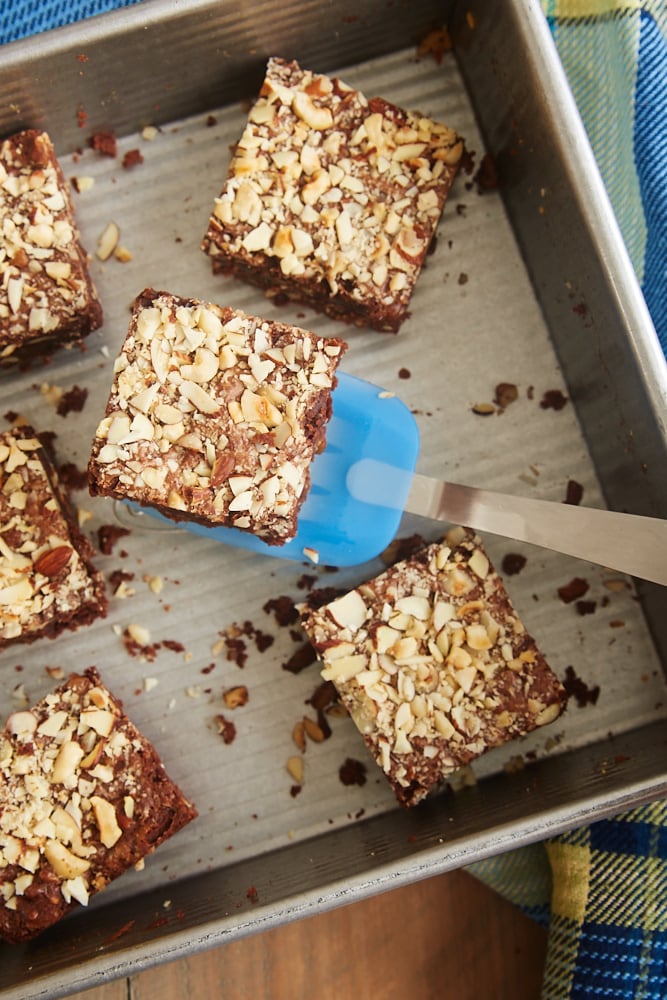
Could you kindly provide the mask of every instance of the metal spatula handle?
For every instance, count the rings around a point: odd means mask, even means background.
[[[439,520],[465,525],[475,530],[483,531],[534,544],[604,566],[643,579],[667,586],[667,521],[650,517],[582,507],[555,502],[511,496],[472,487],[438,481],[416,474],[413,479],[405,506],[406,510]]]
[[[422,516],[530,543],[667,586],[667,520],[508,495],[434,479],[370,459],[362,459],[349,469],[346,482],[351,495],[366,503],[401,509]]]

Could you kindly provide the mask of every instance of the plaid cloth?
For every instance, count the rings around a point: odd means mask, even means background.
[[[667,802],[658,801],[632,811],[469,867],[470,871],[549,928],[542,1000],[665,1000],[667,996]],[[542,4],[659,338],[667,355],[667,1],[659,0],[542,0]]]
[[[542,1000],[665,1000],[667,996],[667,803],[658,801],[611,819],[469,866],[468,870],[549,929]],[[541,0],[547,18],[662,345],[667,354],[667,0]],[[127,0],[5,0],[0,6],[0,44],[140,1]]]

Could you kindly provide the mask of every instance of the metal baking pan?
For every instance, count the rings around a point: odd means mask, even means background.
[[[346,329],[307,310],[272,303],[255,290],[212,275],[198,244],[267,57],[280,54],[448,122],[465,136],[475,162],[456,182],[408,318],[398,336],[349,329],[345,369],[399,394],[417,414],[422,440],[418,471],[506,491],[562,501],[569,479],[583,486],[585,503],[667,517],[666,367],[539,6],[527,0],[442,5],[434,0],[285,3],[151,2],[5,47],[0,62],[0,135],[28,126],[49,129],[68,176],[94,177],[93,187],[74,196],[84,242],[91,252],[106,222],[116,221],[132,260],[92,261],[107,320],[82,351],[60,352],[46,369],[2,374],[2,406],[55,433],[59,461],[84,466],[134,294],[149,285],[287,319],[328,334]],[[314,665],[296,675],[282,668],[297,646],[293,634],[262,609],[272,597],[300,597],[310,575],[329,585],[353,585],[381,568],[379,562],[333,572],[226,548],[175,528],[157,533],[138,518],[99,567],[126,573],[125,598],[112,597],[109,618],[77,633],[2,652],[0,706],[4,716],[24,697],[34,701],[53,686],[45,667],[95,664],[201,813],[197,821],[60,926],[25,947],[0,946],[1,997],[56,997],[327,908],[442,872],[665,794],[667,725],[664,592],[569,558],[493,537],[485,540],[497,564],[510,552],[526,555],[525,568],[507,580],[513,600],[560,677],[572,668],[585,693],[552,728],[485,756],[455,791],[444,791],[410,812],[398,809],[349,720],[333,717],[331,738],[307,745],[302,793],[293,796],[285,762],[295,751],[290,735],[318,681]],[[225,745],[215,725],[225,687],[246,684],[249,704],[235,710],[236,740]],[[113,505],[79,491],[74,498],[92,515],[85,528],[92,534],[121,516]],[[445,18],[454,43],[453,53],[417,56],[417,44]],[[121,633],[132,622],[148,629],[156,649],[143,660],[127,653]],[[502,411],[483,418],[473,407],[492,400],[499,382],[516,384],[519,397]],[[226,629],[249,621],[244,667],[225,657]],[[89,389],[82,413],[56,414],[53,394],[76,386]],[[120,145],[117,159],[99,157],[86,142],[99,129],[114,129]],[[557,591],[577,576],[587,582],[585,615],[559,598]],[[344,785],[338,771],[348,757],[367,763],[366,784]],[[474,177],[486,150],[497,167],[498,187],[482,190]],[[406,516],[399,533],[437,537],[440,529]],[[123,170],[123,152],[139,148],[144,163]],[[561,410],[539,405],[554,390],[568,399]],[[255,640],[267,634],[274,640],[261,653]],[[142,134],[145,125],[159,130],[150,142]]]

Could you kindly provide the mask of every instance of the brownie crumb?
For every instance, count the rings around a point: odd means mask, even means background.
[[[115,157],[117,154],[117,143],[115,134],[112,130],[96,132],[89,140],[89,146],[94,150],[104,156]]]
[[[573,697],[580,708],[590,704],[596,704],[600,694],[600,686],[589,687],[576,673],[572,665],[567,666],[563,683],[566,691],[569,697]]]
[[[494,402],[502,409],[504,409],[518,398],[518,389],[515,383],[501,382],[496,385]]]
[[[502,570],[504,574],[509,576],[516,575],[525,567],[527,559],[524,555],[517,553],[508,553],[503,558],[501,565]]]
[[[589,601],[580,600],[576,602],[575,606],[577,613],[581,616],[592,614],[595,612],[597,605],[596,601],[588,600]]]
[[[114,525],[106,524],[108,525],[101,525],[98,531],[98,545],[101,553],[105,555],[111,555],[114,547],[119,539],[130,534],[129,529]]]
[[[562,602],[568,604],[578,600],[586,594],[589,588],[589,583],[581,578],[575,577],[567,584],[557,589],[558,595]]]
[[[299,619],[299,615],[292,598],[286,595],[270,599],[263,605],[263,609],[266,614],[273,614],[278,624],[285,627],[296,623]]]
[[[76,385],[64,392],[57,404],[56,411],[58,415],[65,417],[71,412],[81,412],[85,405],[88,395],[88,390]]]
[[[222,714],[217,714],[215,717],[215,721],[218,731],[222,738],[224,743],[228,745],[232,743],[236,737],[236,726]]]
[[[125,169],[130,169],[138,165],[143,164],[144,158],[139,149],[131,149],[126,152],[122,160],[122,167]]]
[[[339,777],[342,784],[346,786],[355,785],[362,786],[366,783],[367,777],[367,771],[366,767],[361,761],[348,757],[339,769]]]
[[[296,675],[300,673],[309,666],[316,661],[316,653],[312,646],[309,642],[305,642],[304,644],[297,648],[287,660],[281,664],[282,669]]]
[[[482,158],[479,166],[474,176],[474,180],[478,191],[481,194],[488,191],[496,191],[499,185],[499,178],[497,166],[495,159],[489,154],[485,153]]]
[[[87,471],[81,470],[72,462],[66,462],[58,467],[58,473],[61,480],[69,490],[82,490],[86,488],[87,484]]]
[[[564,503],[572,505],[579,505],[583,497],[583,486],[574,480],[568,480],[566,491],[566,495]]]
[[[554,389],[552,390],[548,390],[544,393],[539,405],[543,409],[552,409],[558,411],[562,410],[568,402],[568,398],[564,395],[562,391],[558,389]]]
[[[407,380],[407,379],[411,378],[411,370],[406,367],[401,367],[398,372],[399,379]]]

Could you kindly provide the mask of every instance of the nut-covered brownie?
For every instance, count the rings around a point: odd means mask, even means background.
[[[211,257],[214,272],[230,272],[239,278],[306,303],[336,319],[385,331],[397,331],[406,317],[410,299],[463,154],[463,142],[454,130],[417,112],[406,111],[380,98],[369,98],[337,79],[303,69],[295,62],[271,58],[260,94],[251,111],[220,195],[216,200],[201,248]]]
[[[324,448],[337,367],[347,345],[337,338],[323,338],[294,326],[247,315],[231,308],[146,289],[135,302],[129,330],[117,361],[106,412],[97,429],[89,463],[90,492],[151,506],[174,520],[191,520],[210,526],[222,525],[252,532],[268,544],[281,545],[296,535],[298,512],[310,488],[310,468],[313,457]]]
[[[30,642],[41,637],[54,637],[65,629],[74,629],[106,615],[107,603],[102,574],[95,569],[92,562],[94,551],[90,541],[79,529],[77,517],[66,487],[59,478],[51,455],[30,426],[18,426],[0,434],[0,648],[12,642]]]
[[[102,323],[102,310],[88,270],[87,258],[82,246],[67,185],[48,134],[37,130],[25,130],[0,142],[0,365],[48,354],[58,347],[78,343]]]
[[[414,806],[457,769],[471,762],[486,751],[555,720],[565,707],[566,693],[516,612],[477,535],[457,529],[444,542],[428,545],[371,580],[319,608],[301,607],[304,628],[323,663],[322,676],[333,683],[400,803]]]
[[[105,688],[95,667],[74,675],[30,709],[13,712],[0,735],[0,936],[11,942],[25,941],[42,932],[80,904],[85,906],[93,895],[144,858],[198,815],[195,808],[168,776],[155,749],[126,716],[120,702]]]

